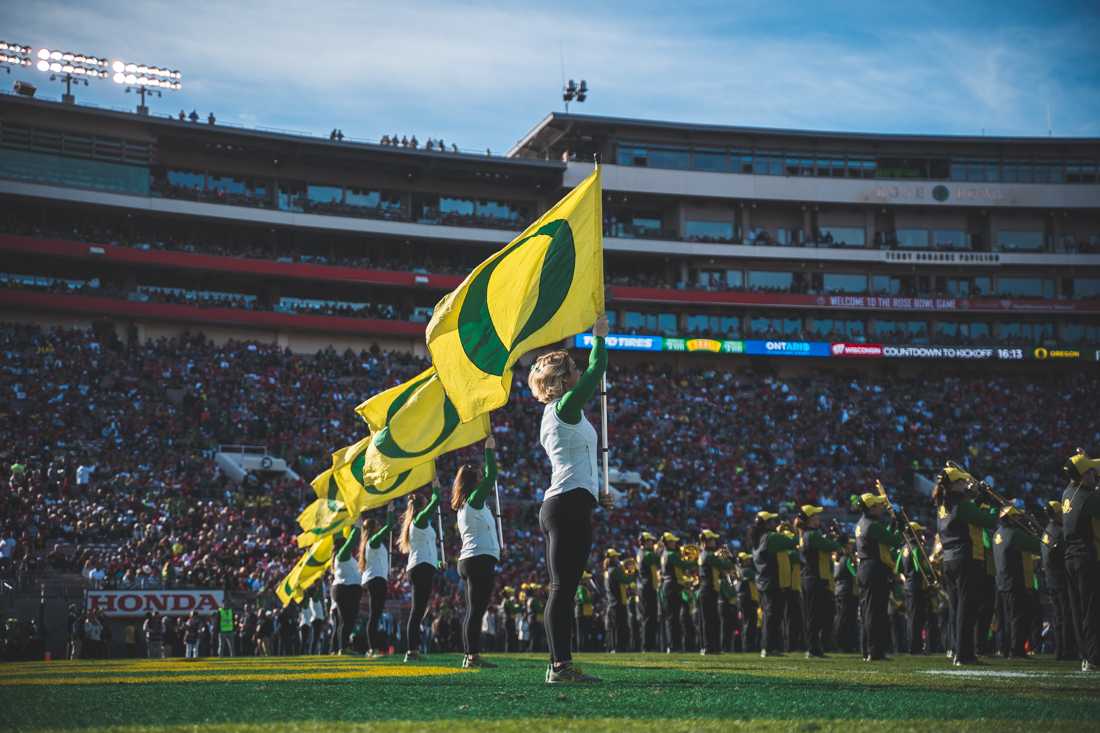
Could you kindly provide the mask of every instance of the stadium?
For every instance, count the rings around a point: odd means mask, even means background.
[[[1096,379],[1100,364],[1100,138],[855,133],[688,123],[551,111],[503,153],[464,150],[444,140],[315,136],[140,108],[136,114],[32,94],[0,93],[0,565],[3,626],[0,696],[10,730],[247,730],[267,728],[638,730],[1072,728],[1100,719],[1097,660],[1100,512],[1081,518],[1082,555],[1048,539],[1076,521],[1100,470]],[[591,544],[567,573],[548,538],[567,496],[591,498]],[[602,485],[558,485],[560,455],[578,450],[565,404],[588,388],[583,425],[600,444],[576,469]],[[483,316],[504,336],[498,372],[477,360],[491,340],[464,321],[480,280]],[[553,580],[575,570],[564,642],[551,620]],[[411,410],[424,451],[383,452]],[[461,351],[496,382],[447,381]],[[957,522],[980,579],[957,581]],[[430,413],[429,373],[447,407]],[[548,232],[536,258],[520,248]]]

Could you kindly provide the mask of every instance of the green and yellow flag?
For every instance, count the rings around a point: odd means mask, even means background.
[[[331,563],[335,549],[335,542],[341,539],[340,535],[329,534],[309,547],[290,572],[276,588],[276,594],[285,606],[292,600],[301,601],[309,587],[324,575],[325,571]]]
[[[358,517],[360,513],[382,506],[392,500],[403,496],[432,481],[436,476],[434,460],[428,459],[394,474],[383,481],[370,481],[363,478],[372,438],[368,437],[333,454],[332,476],[337,486],[341,498],[350,516]]]
[[[368,424],[372,434],[365,449],[363,467],[359,474],[364,482],[378,486],[388,486],[397,478],[444,453],[456,450],[486,438],[490,429],[488,413],[481,414],[467,422],[462,422],[454,404],[447,395],[433,366],[409,381],[378,394],[360,405],[356,410]],[[386,493],[388,498],[395,498],[409,491],[395,493],[392,489]]]
[[[427,343],[437,374],[462,423],[506,404],[512,380],[511,367],[526,352],[571,336],[590,327],[604,306],[602,223],[602,193],[598,169],[514,240],[476,268],[461,285],[437,304],[426,332]]]
[[[314,479],[311,483],[318,497],[298,516],[298,522],[303,531],[297,538],[298,547],[308,547],[328,535],[339,533],[356,522],[356,518],[347,509],[345,504],[340,498],[339,489],[333,476],[333,469],[328,469]]]

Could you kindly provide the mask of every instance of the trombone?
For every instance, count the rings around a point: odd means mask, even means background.
[[[968,488],[975,494],[983,494],[1002,509],[1015,506],[1012,502],[997,492],[987,483],[978,479],[974,479],[968,483]],[[1044,533],[1043,529],[1030,513],[1025,510],[1006,518],[1035,539],[1040,539]]]
[[[910,526],[910,520],[904,508],[900,507],[900,517],[903,523],[902,532],[902,538],[914,558],[914,562],[926,585],[931,589],[937,586],[941,586],[941,579],[938,573],[926,556],[923,562],[917,548],[924,547],[922,543]],[[876,479],[875,483],[877,491],[886,501],[886,507],[892,519],[897,520],[899,516],[895,511],[884,486],[880,479]],[[927,573],[925,568],[927,564]]]

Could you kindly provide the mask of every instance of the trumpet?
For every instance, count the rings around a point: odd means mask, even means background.
[[[715,556],[722,559],[732,559],[732,554],[728,547],[719,547],[715,552]]]
[[[636,559],[632,557],[628,557],[621,563],[621,567],[624,573],[629,576],[637,575],[637,564]]]
[[[697,544],[687,544],[682,546],[680,552],[681,558],[687,562],[691,563],[695,563],[698,561],[701,551]]]

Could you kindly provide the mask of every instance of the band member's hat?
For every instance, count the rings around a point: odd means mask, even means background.
[[[1062,513],[1062,502],[1055,500],[1050,500],[1047,504],[1050,509],[1057,513]]]
[[[1082,450],[1078,450],[1069,460],[1069,464],[1074,468],[1078,476],[1083,477],[1089,470],[1100,469],[1100,459],[1089,458]]]
[[[606,558],[616,558],[621,556],[620,552],[614,548],[608,548],[605,553]]]
[[[864,493],[860,495],[860,501],[865,507],[886,506],[888,502],[887,499],[878,494],[870,493]]]
[[[658,539],[653,534],[648,531],[642,531],[640,534],[640,538],[645,541],[652,541]]]
[[[778,518],[778,514],[766,510],[762,510],[756,513],[757,518],[763,521],[769,521]]]
[[[720,535],[716,532],[709,529],[704,529],[700,534],[700,536],[706,539],[720,539]]]
[[[742,551],[737,554],[739,560],[744,560],[749,559],[753,556],[750,553]]]
[[[802,514],[807,517],[811,517],[824,512],[824,508],[818,506],[812,505],[803,505],[799,508]]]
[[[674,534],[670,532],[663,532],[661,539],[666,542],[674,542],[678,543],[680,541],[678,537]]]
[[[948,462],[943,471],[948,480],[953,481],[963,480],[966,481],[975,481],[974,477],[968,472],[953,462]]]

